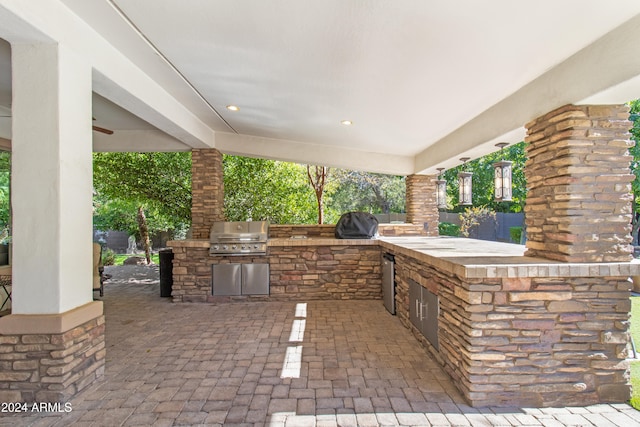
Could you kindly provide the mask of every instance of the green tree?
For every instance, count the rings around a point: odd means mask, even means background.
[[[279,224],[309,224],[318,222],[318,204],[315,191],[309,180],[307,166],[293,163],[226,155],[223,157],[224,167],[225,217],[229,220],[267,220]],[[324,175],[325,179],[322,188],[322,223],[336,223],[342,213],[355,210],[377,213],[404,212],[405,202],[405,186],[404,177],[345,170],[330,168]],[[315,182],[315,171],[312,166],[310,170]]]
[[[315,196],[307,182],[306,167],[300,164],[239,156],[223,155],[224,175],[224,202],[226,219],[231,221],[258,220],[268,220],[276,224],[306,224],[314,222],[315,210]]]
[[[323,224],[324,218],[324,197],[329,178],[329,167],[321,166],[316,165],[312,174],[311,169],[311,165],[306,165],[308,181],[312,188],[313,188],[316,199],[318,216],[317,224]]]
[[[0,151],[0,240],[5,240],[7,236],[10,236],[10,183],[11,161],[11,153],[6,151]]]
[[[445,171],[443,175],[447,183],[447,191],[452,211],[463,212],[466,206],[458,206],[458,186],[457,173],[463,169],[472,173],[473,191],[472,201],[474,206],[486,206],[497,212],[519,212],[523,210],[526,199],[526,182],[524,171],[526,159],[525,142],[518,143],[469,162],[465,165]],[[494,202],[494,174],[493,163],[502,160],[513,161],[512,170],[512,202]]]
[[[190,223],[191,199],[191,153],[94,153],[94,187],[96,191],[96,211],[99,215],[97,221],[106,226],[113,220],[111,228],[117,229],[118,221],[133,214],[137,223],[138,237],[143,241],[147,263],[151,262],[150,255],[149,230],[155,230],[149,224],[145,211],[153,212],[154,221],[161,218],[157,223],[163,223],[172,229],[183,228]],[[116,211],[126,208],[126,213]]]
[[[94,207],[93,222],[95,227],[99,230],[114,230],[123,231],[136,237],[136,239],[141,240],[139,226],[137,218],[139,203],[130,201],[117,199],[116,200],[108,199],[96,194],[94,197]],[[187,232],[188,224],[177,222],[165,212],[159,211],[155,204],[147,204],[144,211],[148,228],[151,234],[162,231],[169,231],[173,232],[174,236],[183,236]]]
[[[640,99],[629,101],[630,115],[629,119],[632,123],[632,127],[630,130],[631,138],[636,144],[628,150],[632,157],[631,166],[631,172],[636,176],[632,182],[632,189],[634,200],[632,205],[633,219],[633,228],[632,230],[633,244],[638,246],[638,231],[640,227],[640,222],[637,217],[639,211],[640,181]]]
[[[404,212],[406,187],[404,177],[375,173],[339,169],[334,172],[339,185],[333,196],[336,207],[343,212],[352,211],[365,211],[371,213],[397,213]]]

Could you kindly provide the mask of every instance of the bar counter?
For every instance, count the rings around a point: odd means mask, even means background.
[[[267,248],[282,247],[331,246],[365,246],[376,245],[381,247],[383,251],[406,255],[418,261],[457,275],[463,278],[524,278],[547,277],[579,277],[640,276],[640,258],[626,263],[615,262],[605,263],[569,263],[525,256],[525,245],[444,236],[436,237],[412,237],[383,237],[372,239],[299,238],[272,238],[268,240]],[[199,248],[208,250],[210,246],[209,240],[199,239],[188,239],[167,242],[170,247]]]
[[[422,262],[466,278],[521,278],[544,277],[587,277],[632,276],[640,275],[640,259],[625,263],[567,263],[539,258],[525,256],[525,245],[444,236],[436,237],[412,237],[381,237],[377,239],[287,238],[270,239],[267,247],[326,246],[352,246],[379,245],[383,250],[406,255]]]

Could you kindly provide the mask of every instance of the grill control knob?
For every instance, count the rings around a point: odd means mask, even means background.
[[[225,250],[229,249],[228,248],[227,245],[223,245],[222,249]]]
[[[232,250],[234,250],[238,248],[236,247],[238,246],[234,245],[232,246]]]
[[[214,245],[213,248],[214,250],[218,250],[219,248],[219,246],[218,245]]]

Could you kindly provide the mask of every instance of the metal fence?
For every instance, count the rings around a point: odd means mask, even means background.
[[[471,228],[469,237],[483,240],[511,242],[510,227],[524,227],[524,213],[505,213],[497,212],[495,220],[491,218],[487,218],[481,221],[479,225]],[[455,224],[459,226],[461,223],[459,213],[440,212],[439,222],[446,222]],[[512,242],[516,244],[521,242]]]

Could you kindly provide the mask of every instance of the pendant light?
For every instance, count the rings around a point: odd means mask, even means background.
[[[437,168],[438,172],[438,179],[434,182],[436,182],[436,203],[438,209],[446,209],[447,203],[446,180],[442,180],[442,171],[446,168]]]
[[[502,160],[493,164],[494,170],[494,198],[496,202],[511,201],[512,199],[512,162],[502,159]],[[507,143],[503,142],[495,145],[500,147],[501,155],[503,152],[503,148],[509,144]]]
[[[459,159],[463,162],[463,171],[458,173],[459,200],[459,205],[472,205],[472,173],[465,170],[464,171],[466,163],[470,158],[468,157]]]

